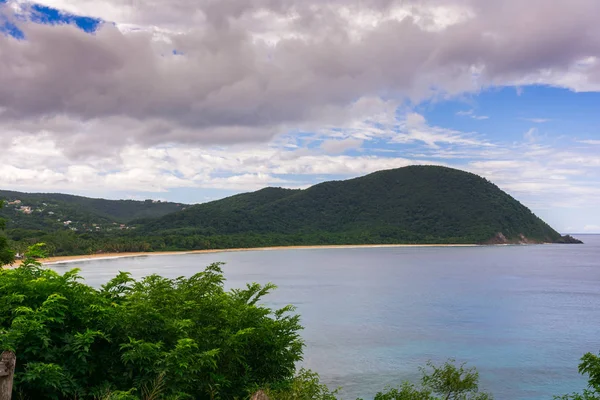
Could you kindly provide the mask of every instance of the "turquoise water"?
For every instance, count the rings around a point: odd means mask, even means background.
[[[555,395],[583,389],[586,380],[577,374],[578,359],[587,351],[600,351],[600,236],[581,236],[586,245],[323,249],[254,251],[99,260],[54,265],[60,272],[75,267],[80,268],[89,285],[101,285],[121,270],[130,271],[136,278],[156,272],[171,277],[196,273],[211,262],[223,261],[228,287],[239,287],[250,281],[275,283],[280,288],[267,299],[273,307],[291,303],[297,306],[305,328],[303,335],[307,343],[304,366],[316,370],[329,385],[343,387],[342,395],[345,399],[370,398],[386,385],[417,378],[418,367],[428,360],[441,361],[451,357],[477,367],[480,372],[483,387],[492,391],[498,400],[521,399],[550,399]]]

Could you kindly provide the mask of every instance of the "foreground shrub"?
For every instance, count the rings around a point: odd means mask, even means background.
[[[466,368],[464,363],[457,365],[454,360],[449,360],[441,365],[436,365],[428,361],[426,368],[420,368],[422,374],[420,387],[408,381],[403,383],[398,387],[389,387],[375,395],[374,400],[492,400],[493,398],[491,394],[479,390],[479,375],[475,368]],[[340,389],[331,391],[326,385],[321,383],[318,375],[312,371],[301,369],[293,379],[265,389],[264,392],[270,400],[337,400]]]
[[[427,368],[420,368],[422,375],[420,387],[408,382],[403,383],[401,387],[397,388],[389,388],[384,391],[376,394],[375,400],[489,400],[493,399],[492,395],[488,393],[479,391],[479,375],[475,368],[466,368],[464,364],[456,366],[454,360],[450,360],[441,366],[437,366],[431,362],[427,362]]]
[[[581,358],[581,362],[578,367],[579,373],[584,374],[588,376],[588,387],[581,393],[574,393],[569,395],[565,395],[561,397],[555,397],[555,400],[600,400],[600,354],[596,355],[591,353],[587,353]]]
[[[244,289],[225,291],[223,274],[219,264],[212,264],[203,271],[189,278],[168,279],[155,275],[136,281],[127,273],[121,273],[98,290],[82,283],[76,269],[62,275],[44,268],[30,258],[19,268],[0,271],[0,348],[15,351],[17,358],[15,389],[17,398],[38,399],[152,398],[177,399],[229,399],[246,397],[249,389],[258,385],[266,386],[289,380],[294,374],[296,362],[301,359],[303,344],[299,335],[301,329],[298,316],[290,314],[292,307],[272,310],[258,303],[275,286],[251,284]]]
[[[330,390],[326,385],[321,383],[318,373],[308,370],[302,368],[293,379],[277,384],[266,389],[264,391],[270,400],[337,400],[338,390]]]

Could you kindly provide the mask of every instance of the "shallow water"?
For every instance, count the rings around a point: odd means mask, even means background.
[[[370,398],[385,386],[418,377],[418,367],[428,360],[441,361],[451,357],[477,367],[480,372],[483,387],[493,392],[496,399],[550,399],[555,395],[583,389],[586,380],[577,373],[579,358],[587,351],[600,351],[600,236],[580,236],[586,245],[499,246],[481,247],[424,247],[281,250],[218,253],[97,260],[54,265],[55,270],[64,271],[74,267],[81,268],[87,283],[96,286],[106,282],[120,270],[130,271],[135,278],[155,273],[171,277],[194,274],[212,262],[223,261],[228,287],[239,287],[250,281],[275,283],[280,288],[267,298],[271,305],[280,306],[291,303],[297,306],[305,328],[303,335],[307,343],[304,366],[316,370],[327,384],[343,387],[342,395],[345,399]]]

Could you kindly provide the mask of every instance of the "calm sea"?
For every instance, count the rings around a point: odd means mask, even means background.
[[[280,288],[268,297],[269,305],[278,306],[290,303],[296,305],[305,327],[303,334],[307,344],[304,366],[319,372],[325,382],[334,387],[342,386],[343,399],[370,398],[385,386],[398,384],[405,379],[418,379],[418,367],[428,360],[439,361],[451,358],[476,366],[480,372],[483,387],[492,391],[499,400],[528,399],[551,399],[553,395],[584,389],[586,380],[577,374],[578,359],[587,351],[600,351],[600,236],[580,235],[585,245],[323,249],[256,251],[98,260],[56,265],[52,268],[62,271],[75,267],[79,268],[89,284],[96,286],[106,282],[120,270],[129,271],[136,277],[157,273],[171,277],[194,274],[212,262],[223,261],[228,287],[241,287],[247,282],[273,282]]]

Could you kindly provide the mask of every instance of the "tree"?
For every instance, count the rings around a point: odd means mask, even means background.
[[[475,368],[466,368],[464,363],[457,366],[454,365],[455,360],[450,360],[440,367],[436,367],[432,362],[428,362],[427,366],[432,369],[430,373],[424,368],[420,368],[423,374],[422,381],[423,386],[439,396],[445,400],[461,400],[465,399],[476,400],[484,400],[493,398],[490,394],[483,392],[479,392],[479,374]]]
[[[600,355],[595,355],[591,353],[587,353],[581,358],[581,362],[578,369],[580,374],[586,374],[588,377],[588,386],[581,394],[575,393],[559,397],[555,397],[555,400],[600,400]]]
[[[338,389],[331,391],[326,385],[321,383],[318,374],[312,371],[304,369],[300,369],[297,374],[293,379],[281,383],[273,387],[267,388],[264,392],[269,399],[278,400],[337,400]]]
[[[405,382],[398,388],[387,388],[386,391],[377,393],[375,396],[374,400],[430,400],[434,399],[434,398],[429,390],[425,388],[418,388],[413,384],[409,382]]]
[[[12,264],[14,261],[15,254],[9,246],[8,240],[6,236],[4,235],[3,231],[5,228],[5,220],[0,218],[0,267],[8,264]],[[4,202],[0,200],[0,208],[3,208]]]
[[[18,360],[14,384],[16,394],[25,399],[141,399],[153,397],[143,394],[158,391],[161,399],[229,399],[246,397],[250,388],[271,385],[291,379],[302,353],[303,343],[299,335],[299,317],[292,314],[292,306],[274,310],[261,305],[262,298],[273,289],[273,285],[248,284],[244,289],[225,290],[223,275],[219,264],[212,264],[203,271],[189,278],[168,279],[155,275],[136,281],[126,273],[121,273],[98,290],[82,283],[76,269],[62,275],[42,267],[34,258],[42,256],[38,245],[27,255],[20,268],[0,270],[0,348],[16,352]]]
[[[439,367],[431,362],[426,363],[428,368],[420,368],[422,374],[420,389],[413,384],[405,381],[400,388],[389,388],[384,392],[380,392],[375,396],[375,400],[489,400],[493,399],[492,395],[488,393],[479,391],[479,375],[475,368],[466,368],[464,363],[456,366],[455,361],[451,359]]]

